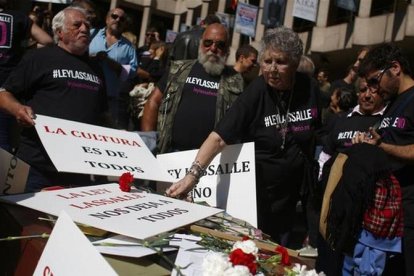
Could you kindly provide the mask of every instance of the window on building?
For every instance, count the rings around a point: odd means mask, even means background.
[[[384,14],[391,13],[394,11],[395,1],[393,0],[376,0],[371,2],[371,16],[376,16]]]
[[[292,28],[294,31],[299,33],[304,32],[312,31],[313,27],[315,26],[315,22],[296,17],[294,17],[293,20],[293,28]]]

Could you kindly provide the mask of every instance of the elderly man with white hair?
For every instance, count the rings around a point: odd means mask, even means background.
[[[66,186],[77,185],[89,185],[89,176],[65,173],[58,173],[49,158],[34,128],[36,114],[39,114],[91,124],[97,124],[106,110],[105,88],[97,66],[90,61],[87,52],[90,39],[89,31],[90,27],[85,10],[73,7],[69,7],[57,13],[52,22],[56,46],[38,49],[24,56],[20,63],[11,74],[0,89],[0,108],[14,116],[23,127],[17,156],[31,166],[26,186],[26,191],[34,192],[46,187],[56,185]]]

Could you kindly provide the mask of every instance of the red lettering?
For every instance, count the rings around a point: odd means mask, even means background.
[[[52,276],[54,275],[49,266],[46,266],[43,271],[43,276]]]
[[[62,130],[64,129],[58,128],[54,131],[49,129],[49,127],[48,126],[44,126],[44,127],[46,131],[46,132],[56,134],[61,134],[66,135],[66,133]]]

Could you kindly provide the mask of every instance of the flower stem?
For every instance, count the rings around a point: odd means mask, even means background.
[[[0,238],[0,242],[3,241],[7,241],[20,240],[24,239],[41,238],[49,238],[50,234],[44,233],[36,235],[18,236],[11,236],[4,238]]]

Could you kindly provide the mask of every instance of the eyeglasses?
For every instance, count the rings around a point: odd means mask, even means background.
[[[120,16],[114,13],[113,13],[110,15],[113,20],[115,20],[119,19],[120,23],[121,22],[125,21],[125,17],[124,16]]]
[[[386,71],[390,69],[393,66],[389,66],[381,70],[380,71],[376,76],[371,78],[367,79],[367,86],[369,89],[378,90],[380,86],[380,81],[381,83],[382,78]]]
[[[219,40],[217,41],[212,40],[208,39],[204,39],[206,40],[203,40],[203,46],[209,48],[207,47],[211,47],[214,43],[218,50],[225,51],[227,47],[227,43],[224,41]]]
[[[155,33],[146,33],[146,36],[155,37]]]

